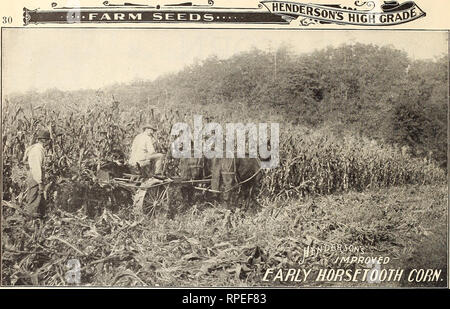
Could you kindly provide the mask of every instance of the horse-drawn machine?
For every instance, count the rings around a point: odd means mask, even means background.
[[[133,205],[134,209],[137,213],[141,212],[152,216],[158,208],[166,208],[172,206],[173,200],[171,194],[177,194],[175,188],[180,187],[190,186],[195,189],[202,190],[209,190],[208,188],[200,185],[207,185],[210,183],[210,179],[200,180],[186,180],[181,178],[161,177],[156,177],[144,178],[138,175],[124,173],[122,177],[111,179],[109,184],[129,190],[133,193]],[[170,189],[174,187],[174,191]]]
[[[154,176],[146,177],[141,174],[131,173],[127,170],[114,170],[111,166],[99,170],[98,176],[100,183],[128,191],[133,198],[133,210],[138,213],[154,215],[157,209],[165,209],[170,212],[176,201],[186,204],[192,203],[199,195],[205,200],[223,200],[230,208],[245,201],[245,207],[249,207],[250,203],[254,202],[257,194],[256,188],[261,176],[261,168],[258,160],[246,158],[242,159],[237,158],[227,159],[223,158],[209,160],[203,159],[183,159],[180,165],[180,176],[173,177],[165,176]]]

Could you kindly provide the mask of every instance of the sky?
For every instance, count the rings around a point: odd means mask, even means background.
[[[295,53],[305,53],[331,46],[338,46],[345,43],[361,43],[381,45],[390,45],[406,52],[412,59],[426,59],[442,56],[448,52],[447,34],[443,32],[397,31],[342,31],[254,30],[230,29],[226,30],[214,29],[195,29],[189,30],[163,29],[35,29],[3,29],[2,40],[2,68],[3,90],[5,94],[32,90],[39,91],[55,88],[62,90],[96,89],[118,83],[127,83],[137,80],[152,80],[163,74],[175,72],[197,60],[201,60],[213,55],[223,59],[228,58],[236,53],[257,48],[265,50],[275,50],[278,46],[288,44]]]

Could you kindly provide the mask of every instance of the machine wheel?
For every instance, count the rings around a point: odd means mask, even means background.
[[[148,188],[145,195],[143,205],[143,213],[151,217],[158,213],[165,212],[170,212],[169,186],[168,184],[160,185]]]

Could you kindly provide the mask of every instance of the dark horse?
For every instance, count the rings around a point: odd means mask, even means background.
[[[243,202],[245,208],[251,208],[252,204],[256,204],[256,200],[262,175],[260,169],[260,162],[258,158],[218,158],[208,159],[204,157],[200,158],[191,158],[181,159],[180,166],[181,177],[186,180],[192,180],[211,179],[211,186],[205,190],[207,199],[214,198],[222,199],[229,207],[237,206]],[[183,198],[187,203],[191,203],[194,195],[194,188],[190,185],[182,188],[182,194]]]

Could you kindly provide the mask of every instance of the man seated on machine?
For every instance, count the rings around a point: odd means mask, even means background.
[[[156,129],[152,124],[146,123],[142,128],[143,132],[137,135],[134,139],[132,144],[130,158],[128,162],[131,167],[138,170],[142,176],[147,177],[155,177],[157,178],[162,177],[162,174],[164,154],[156,152],[154,146],[154,141]],[[151,170],[152,168],[152,163],[156,166],[153,174]]]

